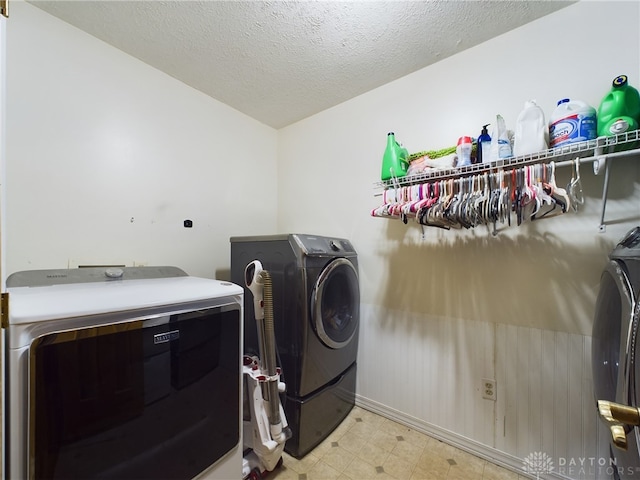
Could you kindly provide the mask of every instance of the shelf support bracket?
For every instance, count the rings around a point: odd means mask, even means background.
[[[604,233],[606,230],[606,226],[604,221],[605,215],[606,205],[608,194],[609,182],[611,163],[612,162],[606,161],[606,157],[602,157],[597,160],[598,165],[601,165],[601,161],[605,163],[605,175],[603,188],[602,201],[602,209],[599,230],[600,233]]]

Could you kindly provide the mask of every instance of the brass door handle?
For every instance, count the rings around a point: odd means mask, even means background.
[[[634,426],[640,425],[640,409],[637,408],[608,401],[598,400],[598,410],[600,415],[607,421],[611,423],[619,423]]]
[[[618,448],[626,451],[628,446],[627,441],[626,433],[624,427],[620,424],[610,424],[610,431],[614,445]]]
[[[608,401],[598,400],[598,411],[600,415],[609,425],[614,445],[619,448],[625,450],[627,449],[627,443],[625,426],[640,426],[640,409],[637,408]]]

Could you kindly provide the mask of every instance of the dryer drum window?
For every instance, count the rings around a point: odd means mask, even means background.
[[[313,291],[312,302],[312,318],[316,332],[324,344],[331,348],[337,349],[345,346],[351,341],[357,331],[359,316],[359,306],[360,302],[358,276],[352,262],[343,258],[338,258],[329,263],[319,276]]]

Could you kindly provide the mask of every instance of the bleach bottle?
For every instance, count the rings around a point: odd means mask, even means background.
[[[386,148],[383,157],[381,179],[383,181],[389,180],[393,177],[401,177],[406,175],[408,168],[408,153],[407,149],[403,147],[395,140],[395,136],[393,132],[389,132],[388,135]]]
[[[556,108],[551,115],[549,126],[549,146],[552,148],[563,146],[568,144],[590,140],[596,138],[597,130],[597,119],[595,109],[586,103],[578,100],[571,100],[567,98],[558,101]]]
[[[610,136],[638,129],[640,122],[640,96],[637,90],[628,84],[628,80],[626,75],[620,75],[613,80],[611,90],[602,100],[598,110],[598,136]]]

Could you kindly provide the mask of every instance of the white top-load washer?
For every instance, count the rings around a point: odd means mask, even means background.
[[[5,473],[8,478],[208,478],[217,479],[240,478],[242,469],[241,404],[243,289],[232,283],[189,276],[177,267],[141,267],[107,268],[94,267],[69,270],[43,270],[14,273],[7,280],[9,324],[5,332],[6,352]]]

